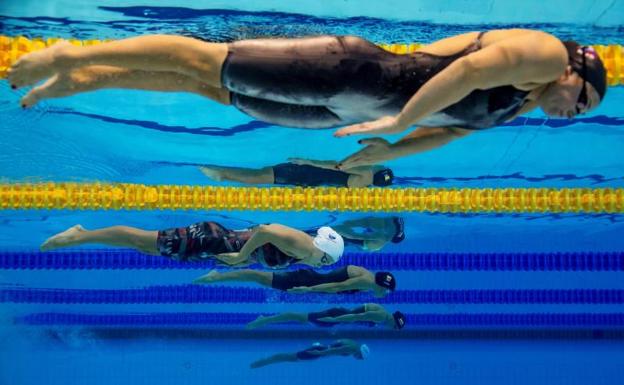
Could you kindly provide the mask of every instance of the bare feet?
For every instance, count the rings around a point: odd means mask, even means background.
[[[72,46],[68,41],[60,41],[50,47],[24,55],[12,65],[8,72],[7,78],[11,85],[18,88],[26,86],[32,85],[43,79],[50,77],[60,70],[62,70],[58,61],[58,56]]]
[[[264,326],[268,317],[260,315],[256,320],[250,322],[246,325],[246,329],[250,329],[249,330],[258,328]]]
[[[47,251],[67,246],[71,246],[76,239],[77,234],[86,231],[81,225],[76,225],[70,228],[47,239],[40,247],[40,251]]]
[[[200,171],[209,178],[216,181],[222,181],[222,174],[220,170],[206,166],[199,166]]]
[[[30,90],[21,100],[21,104],[23,108],[32,107],[40,101],[46,99],[68,96],[86,90],[82,83],[78,82],[75,76],[67,72],[59,72],[51,77],[43,84]]]
[[[212,283],[218,281],[220,274],[215,270],[213,270],[208,273],[194,280],[193,283],[198,284],[207,284]]]

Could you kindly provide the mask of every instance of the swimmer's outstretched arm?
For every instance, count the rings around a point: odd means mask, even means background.
[[[319,160],[312,160],[300,158],[289,158],[289,162],[301,165],[308,165],[320,168],[334,170],[338,169],[349,174],[355,178],[349,180],[348,187],[364,187],[370,184],[370,180],[372,179],[372,174],[376,171],[374,165],[368,165],[348,168],[340,167],[338,162],[330,160],[325,161]]]
[[[254,229],[250,238],[241,249],[236,259],[239,262],[248,259],[252,252],[263,245],[269,243],[276,247],[287,254],[292,255],[299,255],[301,259],[313,252],[312,247],[314,247],[310,240],[310,236],[302,231],[278,224],[269,224],[267,225],[259,225]]]
[[[379,311],[368,311],[358,314],[349,314],[333,317],[324,317],[319,319],[320,321],[331,322],[355,322],[364,321],[381,322],[385,320],[386,316],[385,312]]]
[[[334,135],[340,137],[355,134],[384,134],[401,132],[425,118],[458,102],[477,89],[488,89],[504,85],[545,84],[554,81],[563,74],[568,63],[567,51],[558,39],[551,35],[540,31],[533,31],[505,39],[455,61],[424,84],[411,98],[398,116],[386,116],[374,121],[348,126],[337,131]]]
[[[308,165],[321,168],[328,169],[335,169],[338,162],[333,160],[317,160],[300,158],[292,157],[293,158],[288,158],[288,162],[299,165]]]
[[[367,287],[366,281],[359,277],[353,277],[341,282],[335,282],[323,284],[312,286],[305,286],[295,287],[287,291],[290,293],[303,293],[312,292],[333,293],[337,293],[342,291],[366,289]]]
[[[401,157],[431,150],[442,146],[454,140],[467,135],[471,133],[471,130],[447,127],[422,127],[407,135],[395,143],[391,143],[382,138],[372,138],[360,140],[359,143],[367,146],[339,162],[338,169],[348,169],[360,166],[376,164]]]

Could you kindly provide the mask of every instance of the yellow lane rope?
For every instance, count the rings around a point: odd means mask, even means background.
[[[123,209],[138,210],[169,209],[174,210],[260,210],[309,211],[332,210],[341,211],[442,212],[465,213],[485,212],[508,213],[542,212],[561,213],[624,213],[624,189],[600,188],[596,189],[582,188],[515,188],[483,189],[403,188],[399,189],[365,188],[287,188],[229,187],[173,185],[110,184],[98,183],[48,183],[0,184],[0,210],[16,209],[117,210]]]
[[[29,39],[22,37],[10,37],[0,35],[0,78],[4,78],[8,69],[14,61],[24,54],[44,48],[54,43],[59,40],[58,38],[40,39]],[[624,51],[621,45],[593,45],[594,48],[603,61],[607,69],[608,75],[608,85],[613,86],[624,84],[623,74],[624,60]],[[403,54],[413,52],[423,45],[415,43],[416,44],[378,44],[383,48],[391,52]],[[97,44],[101,42],[100,40],[79,40],[69,39],[72,44],[83,46]]]

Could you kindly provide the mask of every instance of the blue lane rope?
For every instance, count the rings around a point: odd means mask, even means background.
[[[624,271],[624,252],[553,252],[551,253],[348,253],[336,264],[332,268],[352,264],[376,270],[450,271]],[[214,267],[213,261],[196,263],[181,263],[165,257],[149,256],[129,249],[95,249],[91,250],[56,251],[52,252],[24,252],[8,251],[0,252],[0,269],[79,269],[83,270],[104,269],[208,269]]]
[[[59,303],[72,304],[85,303],[96,304],[115,303],[120,304],[133,303],[362,303],[371,302],[405,304],[624,304],[624,290],[608,289],[531,290],[398,290],[383,298],[376,298],[368,293],[342,294],[291,294],[271,289],[222,286],[190,285],[168,285],[166,286],[153,286],[136,289],[72,289],[16,288],[0,290],[0,302],[21,303]]]
[[[423,314],[406,314],[407,320],[407,327],[428,326],[443,327],[447,326],[458,327],[491,326],[506,327],[541,327],[545,326],[558,327],[617,327],[624,326],[624,313],[464,313],[452,314],[427,313]],[[243,325],[257,318],[262,313],[156,313],[134,314],[92,314],[70,313],[34,313],[15,318],[15,323],[30,325],[67,325],[110,326],[187,325]]]

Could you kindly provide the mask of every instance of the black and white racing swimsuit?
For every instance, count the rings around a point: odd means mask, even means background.
[[[231,103],[242,111],[260,120],[279,125],[310,128],[323,128],[376,119],[383,116],[398,114],[413,95],[430,79],[457,59],[481,49],[481,33],[476,40],[456,54],[443,56],[420,52],[405,54],[394,54],[356,36],[325,36],[291,39],[263,39],[238,41],[228,44],[228,54],[222,68],[222,85],[231,91]],[[456,127],[468,129],[482,129],[496,126],[513,117],[522,107],[529,92],[507,85],[484,90],[475,90],[458,102],[418,122],[420,126],[439,127]]]
[[[252,235],[253,229],[237,230],[230,230],[215,222],[208,221],[194,224],[187,227],[165,229],[158,232],[157,247],[161,255],[181,261],[202,261],[213,257],[218,254],[232,252],[239,252]],[[251,255],[252,259],[268,268],[275,269],[285,268],[299,260],[286,254],[271,243],[266,243],[253,251]]]

